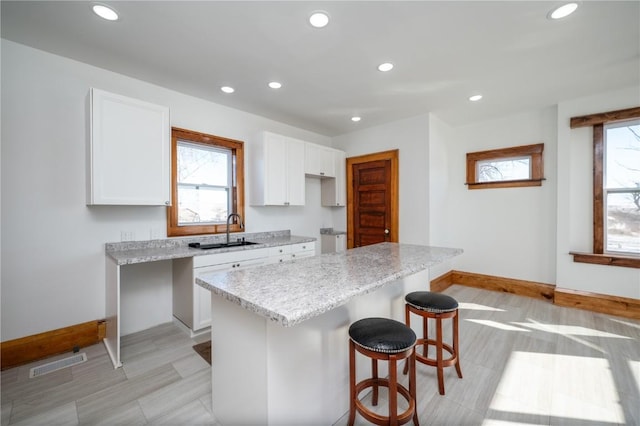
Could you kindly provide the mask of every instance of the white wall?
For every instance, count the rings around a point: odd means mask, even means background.
[[[356,156],[397,149],[399,150],[399,241],[403,243],[420,244],[429,244],[429,208],[428,198],[429,192],[428,155],[429,115],[422,115],[379,126],[365,129],[333,138],[334,147],[345,151],[348,157]],[[333,220],[335,228],[346,229],[346,211],[336,211]]]
[[[2,189],[2,285],[1,340],[5,341],[104,317],[104,242],[120,241],[120,230],[132,230],[140,241],[149,239],[151,228],[165,229],[165,209],[160,207],[85,206],[85,147],[88,129],[87,112],[87,96],[90,86],[171,107],[171,125],[244,141],[248,158],[261,130],[267,130],[326,145],[332,144],[327,137],[172,91],[164,88],[11,42],[2,39],[1,51],[2,117],[1,177]],[[129,270],[128,277],[131,285],[123,290],[128,301],[123,307],[123,334],[171,320],[170,263],[160,263]],[[290,229],[293,234],[319,237],[319,227],[332,226],[332,209],[320,207],[320,180],[307,179],[307,207],[245,207],[246,232]],[[155,309],[148,311],[137,300]],[[147,288],[143,296],[139,288]]]
[[[593,177],[592,128],[570,129],[569,124],[571,117],[634,107],[640,105],[640,86],[635,86],[622,90],[609,92],[569,101],[559,103],[557,116],[558,128],[558,174],[557,211],[558,229],[556,242],[557,246],[557,286],[563,288],[640,299],[640,270],[636,269],[579,263],[574,263],[569,251],[592,252],[593,241],[592,188]]]
[[[555,280],[556,142],[555,108],[547,108],[460,127],[453,128],[434,118],[431,149],[433,154],[431,178],[435,187],[439,181],[443,185],[431,191],[435,194],[431,207],[433,216],[437,210],[437,219],[431,222],[432,233],[431,244],[464,248],[464,254],[456,259],[456,270],[553,284]],[[544,142],[544,175],[546,179],[540,187],[530,187],[469,190],[465,184],[466,176],[466,153],[515,146],[534,144]]]

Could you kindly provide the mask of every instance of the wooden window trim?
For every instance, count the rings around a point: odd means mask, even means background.
[[[467,153],[466,185],[470,189],[497,188],[525,187],[534,186],[541,186],[544,179],[543,174],[544,169],[543,162],[543,155],[544,143],[506,148]],[[522,156],[531,156],[531,178],[527,179],[491,182],[476,182],[476,166],[477,162],[485,160],[495,160],[507,158],[519,157]]]
[[[570,129],[592,126],[593,130],[593,247],[593,253],[570,252],[574,262],[636,268],[640,268],[640,256],[627,255],[604,252],[604,201],[603,197],[604,175],[603,167],[604,157],[604,125],[609,123],[640,118],[640,107],[624,109],[575,117],[570,118]]]
[[[239,214],[245,222],[244,209],[244,142],[179,128],[172,127],[171,166],[171,189],[173,204],[167,208],[167,237],[225,233],[227,229],[225,224],[189,225],[178,226],[177,170],[177,149],[178,139],[213,145],[228,148],[233,151],[235,159],[235,179],[236,185],[233,190],[233,199],[232,208],[235,204],[235,213]],[[231,224],[229,228],[230,232],[242,232],[241,224]]]

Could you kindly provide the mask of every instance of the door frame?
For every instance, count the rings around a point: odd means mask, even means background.
[[[370,162],[384,160],[390,160],[391,164],[391,186],[390,190],[391,198],[391,210],[390,215],[391,219],[389,242],[398,242],[399,230],[399,192],[398,188],[399,182],[399,149],[346,158],[347,186],[347,249],[354,248],[354,236],[353,232],[354,226],[353,220],[354,204],[354,196],[353,165]]]

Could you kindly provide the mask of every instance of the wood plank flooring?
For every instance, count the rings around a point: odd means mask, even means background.
[[[455,285],[444,291],[460,302],[460,336],[463,379],[457,377],[453,368],[445,369],[446,396],[438,395],[435,369],[418,364],[418,408],[421,425],[505,425],[509,424],[589,426],[626,424],[640,426],[640,322],[591,312],[555,306],[544,301]],[[155,328],[124,337],[122,343],[123,368],[114,370],[102,344],[81,349],[89,356],[87,362],[33,379],[28,378],[29,369],[43,361],[4,371],[1,375],[1,425],[63,425],[166,424],[173,425],[218,424],[211,410],[210,366],[192,349],[192,345],[206,340],[208,336],[192,339],[174,324],[165,324]],[[382,388],[378,410],[385,413],[385,392]],[[360,416],[356,416],[356,425],[367,424]],[[346,415],[335,424],[346,425]],[[445,336],[450,336],[450,329],[445,327]],[[70,356],[65,354],[46,361]]]

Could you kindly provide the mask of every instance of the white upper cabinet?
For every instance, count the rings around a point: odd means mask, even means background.
[[[90,96],[90,136],[88,154],[88,184],[87,205],[171,205],[170,188],[170,129],[169,108],[91,88]]]
[[[305,142],[269,132],[263,132],[262,142],[258,144],[252,156],[252,166],[251,205],[271,205],[305,205],[305,172],[304,168],[305,152]]]
[[[307,142],[305,145],[305,175],[324,177],[335,177],[335,167],[334,154],[335,150],[328,147]]]
[[[333,157],[335,172],[335,178],[323,179],[321,183],[321,197],[323,206],[337,206],[342,207],[346,205],[346,155],[344,151],[334,150]]]

